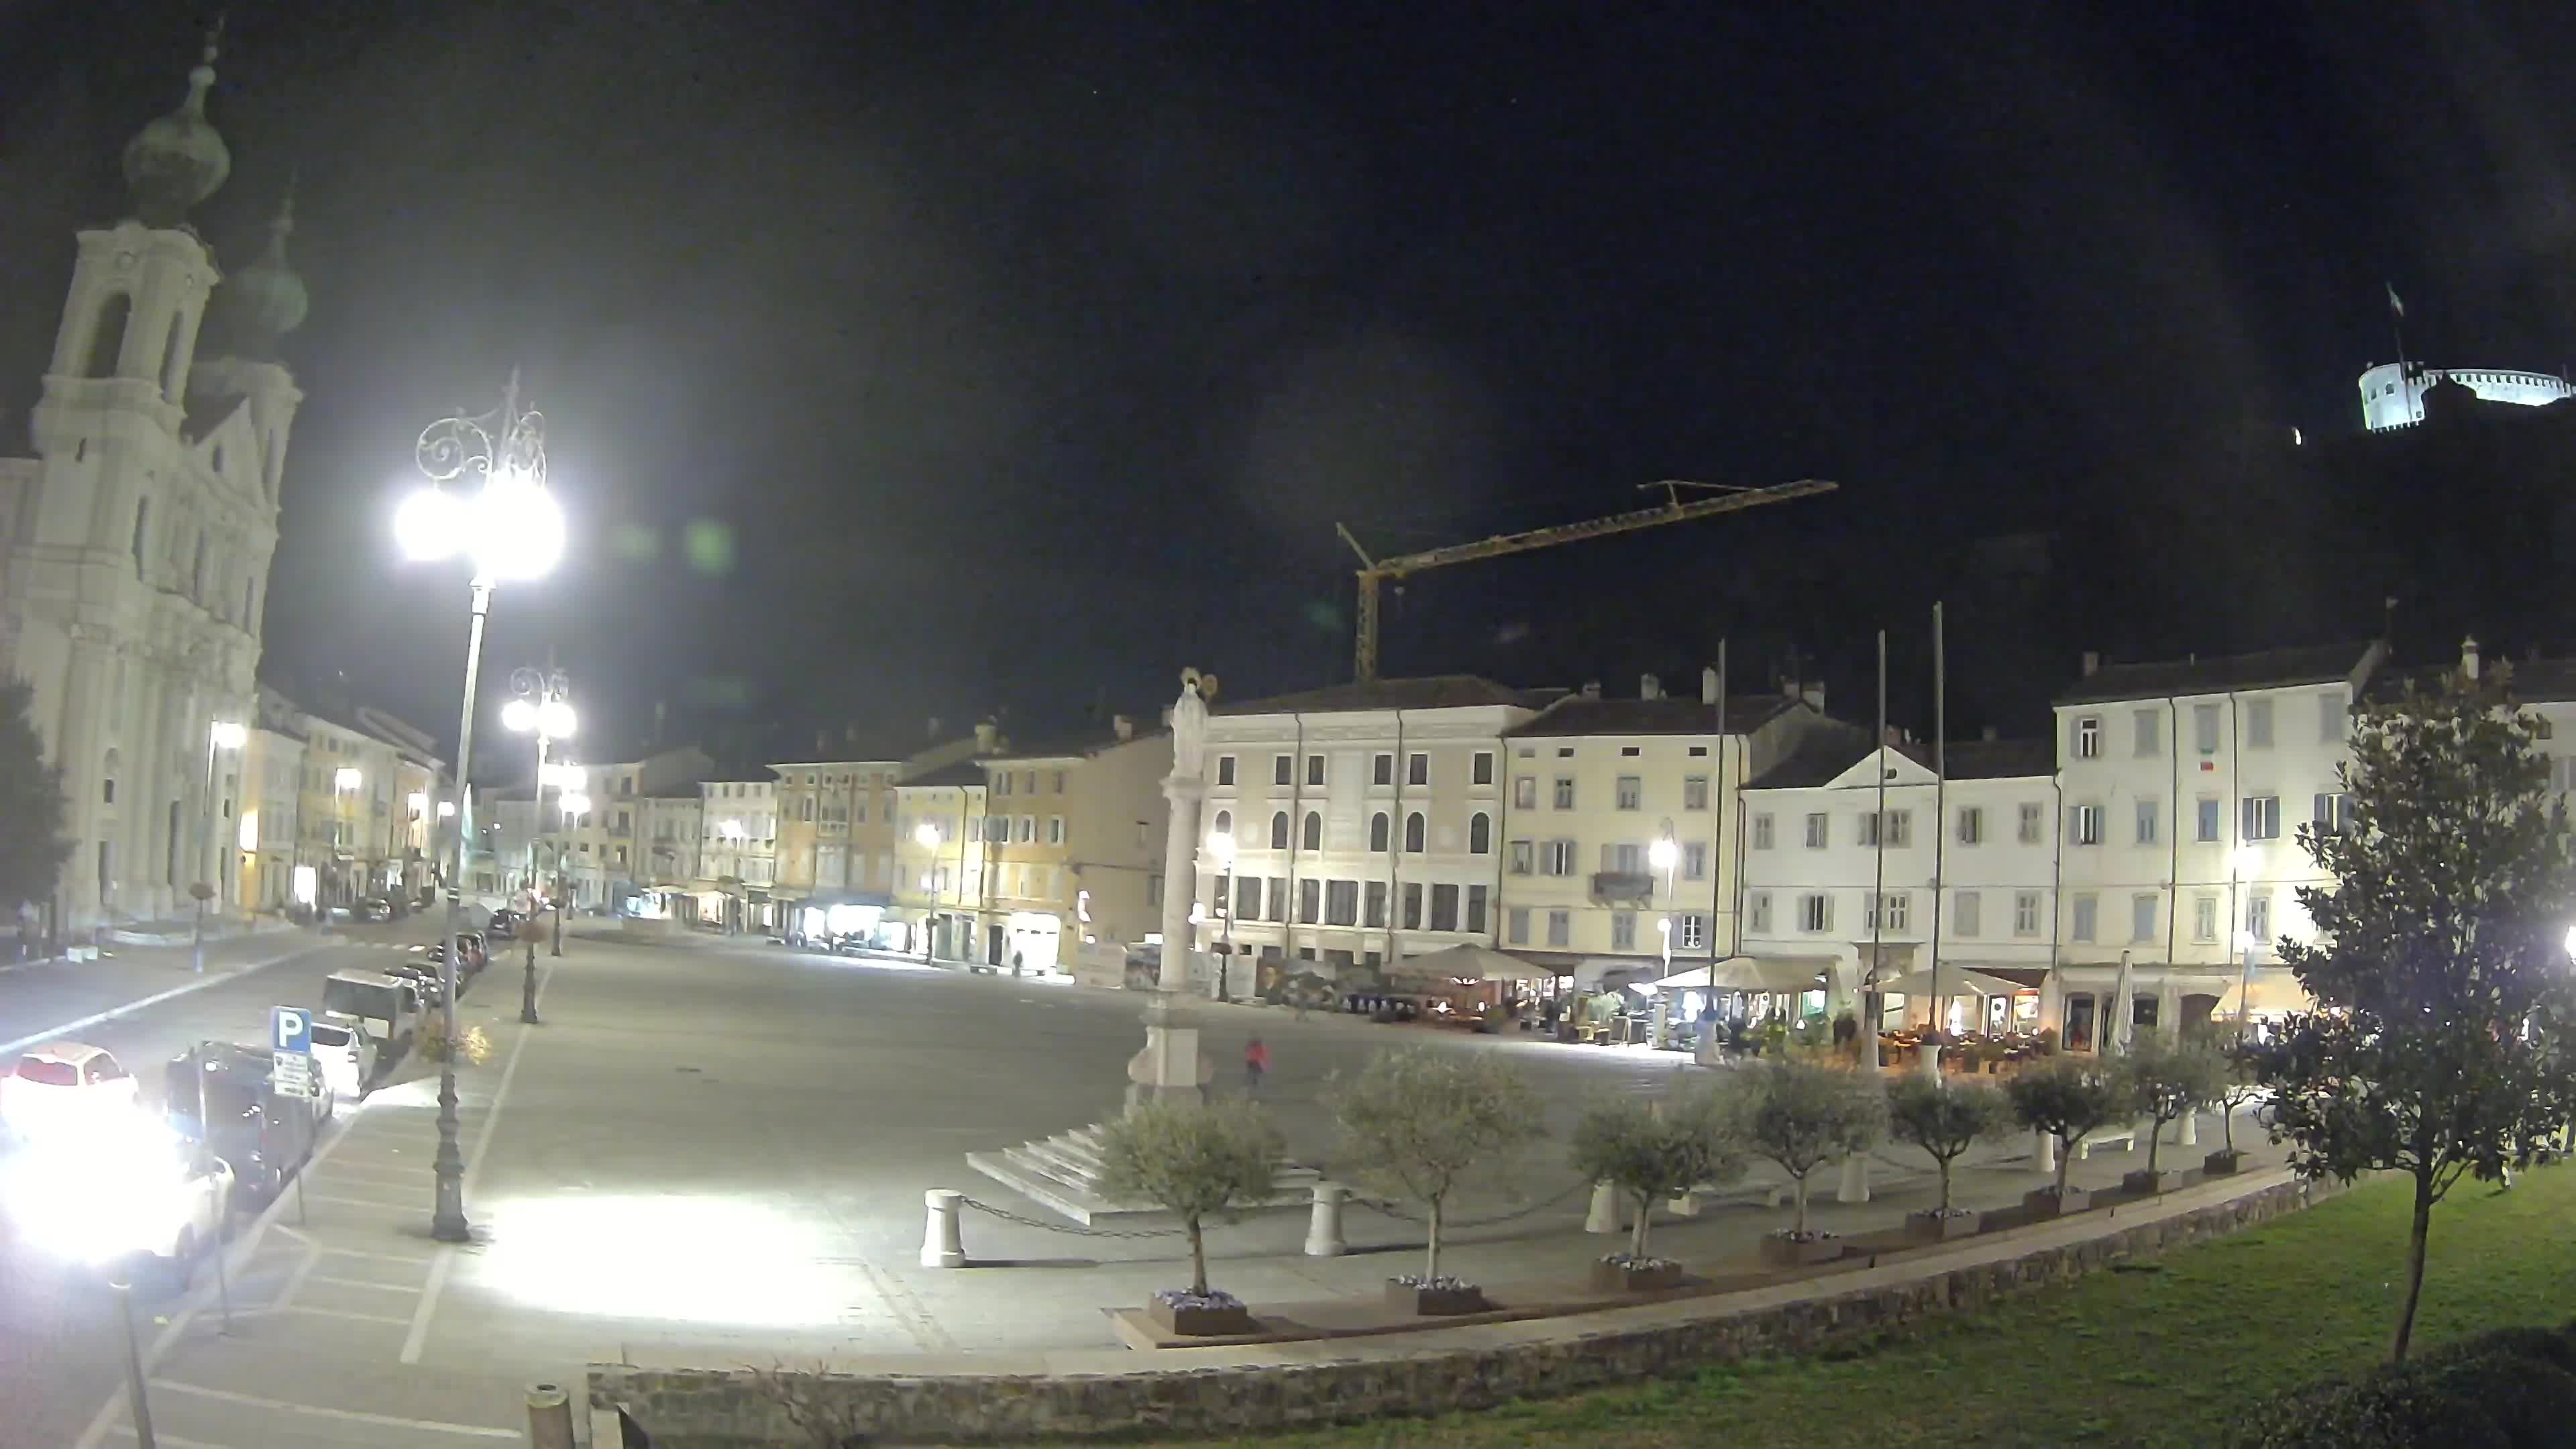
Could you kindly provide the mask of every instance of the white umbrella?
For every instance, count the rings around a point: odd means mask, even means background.
[[[2133,986],[2133,971],[2130,952],[2122,951],[2110,1003],[2106,1009],[2109,1019],[2103,1023],[2102,1038],[2113,1053],[2125,1056],[2130,1050],[2134,1009],[2132,1004]]]
[[[2053,965],[2046,970],[2040,990],[2039,1021],[2045,1027],[2053,1027],[2060,1032],[2062,1046],[2063,1026],[2063,982],[2058,968]]]

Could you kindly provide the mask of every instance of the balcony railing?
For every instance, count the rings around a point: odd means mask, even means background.
[[[1651,902],[1654,880],[1651,872],[1601,871],[1591,876],[1591,895],[1597,902],[1646,904]]]

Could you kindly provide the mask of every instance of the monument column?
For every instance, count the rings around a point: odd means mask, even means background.
[[[1194,935],[1190,917],[1194,900],[1200,815],[1205,792],[1204,771],[1206,709],[1198,670],[1183,671],[1183,688],[1172,710],[1173,766],[1162,786],[1169,808],[1163,873],[1162,942],[1156,989],[1145,1012],[1146,1045],[1129,1063],[1128,1103],[1173,1098],[1201,1100],[1214,1069],[1199,1046],[1197,1029],[1187,1024],[1179,1006],[1189,990],[1189,964]]]

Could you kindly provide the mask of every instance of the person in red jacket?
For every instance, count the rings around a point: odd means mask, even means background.
[[[1256,1095],[1270,1065],[1270,1054],[1260,1037],[1256,1036],[1249,1039],[1245,1051],[1244,1065],[1247,1095]]]

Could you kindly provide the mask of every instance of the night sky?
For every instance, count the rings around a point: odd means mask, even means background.
[[[663,700],[673,729],[767,750],[820,725],[1008,713],[1025,733],[1167,699],[1183,663],[1216,670],[1236,697],[1346,678],[1351,584],[1333,521],[1389,552],[1637,506],[1652,479],[1842,481],[1834,498],[1418,578],[1389,606],[1387,672],[1479,671],[1525,685],[1695,669],[1728,636],[1741,684],[1800,653],[1856,687],[1878,625],[1899,630],[1911,682],[1929,608],[1980,536],[2047,527],[2070,580],[2132,569],[2117,543],[2207,489],[2205,451],[2234,436],[2355,431],[2355,374],[2393,354],[2383,282],[2405,295],[2409,352],[2455,365],[2559,369],[2576,350],[2575,40],[2550,7],[2121,6],[1537,6],[448,3],[409,7],[269,0],[234,7],[210,115],[234,151],[233,176],[197,220],[227,263],[246,263],[291,169],[302,186],[293,252],[314,304],[286,351],[304,389],[266,625],[273,674],[328,675],[443,734],[453,729],[465,589],[460,574],[398,563],[386,529],[421,425],[461,404],[488,408],[516,363],[549,416],[553,477],[576,524],[565,567],[498,600],[487,675],[557,650],[593,720],[638,738]],[[0,0],[0,446],[20,453],[79,226],[120,215],[119,146],[181,96],[204,14],[171,0]],[[2129,619],[2123,644],[2152,651],[2282,644],[2259,616],[2180,638]]]

